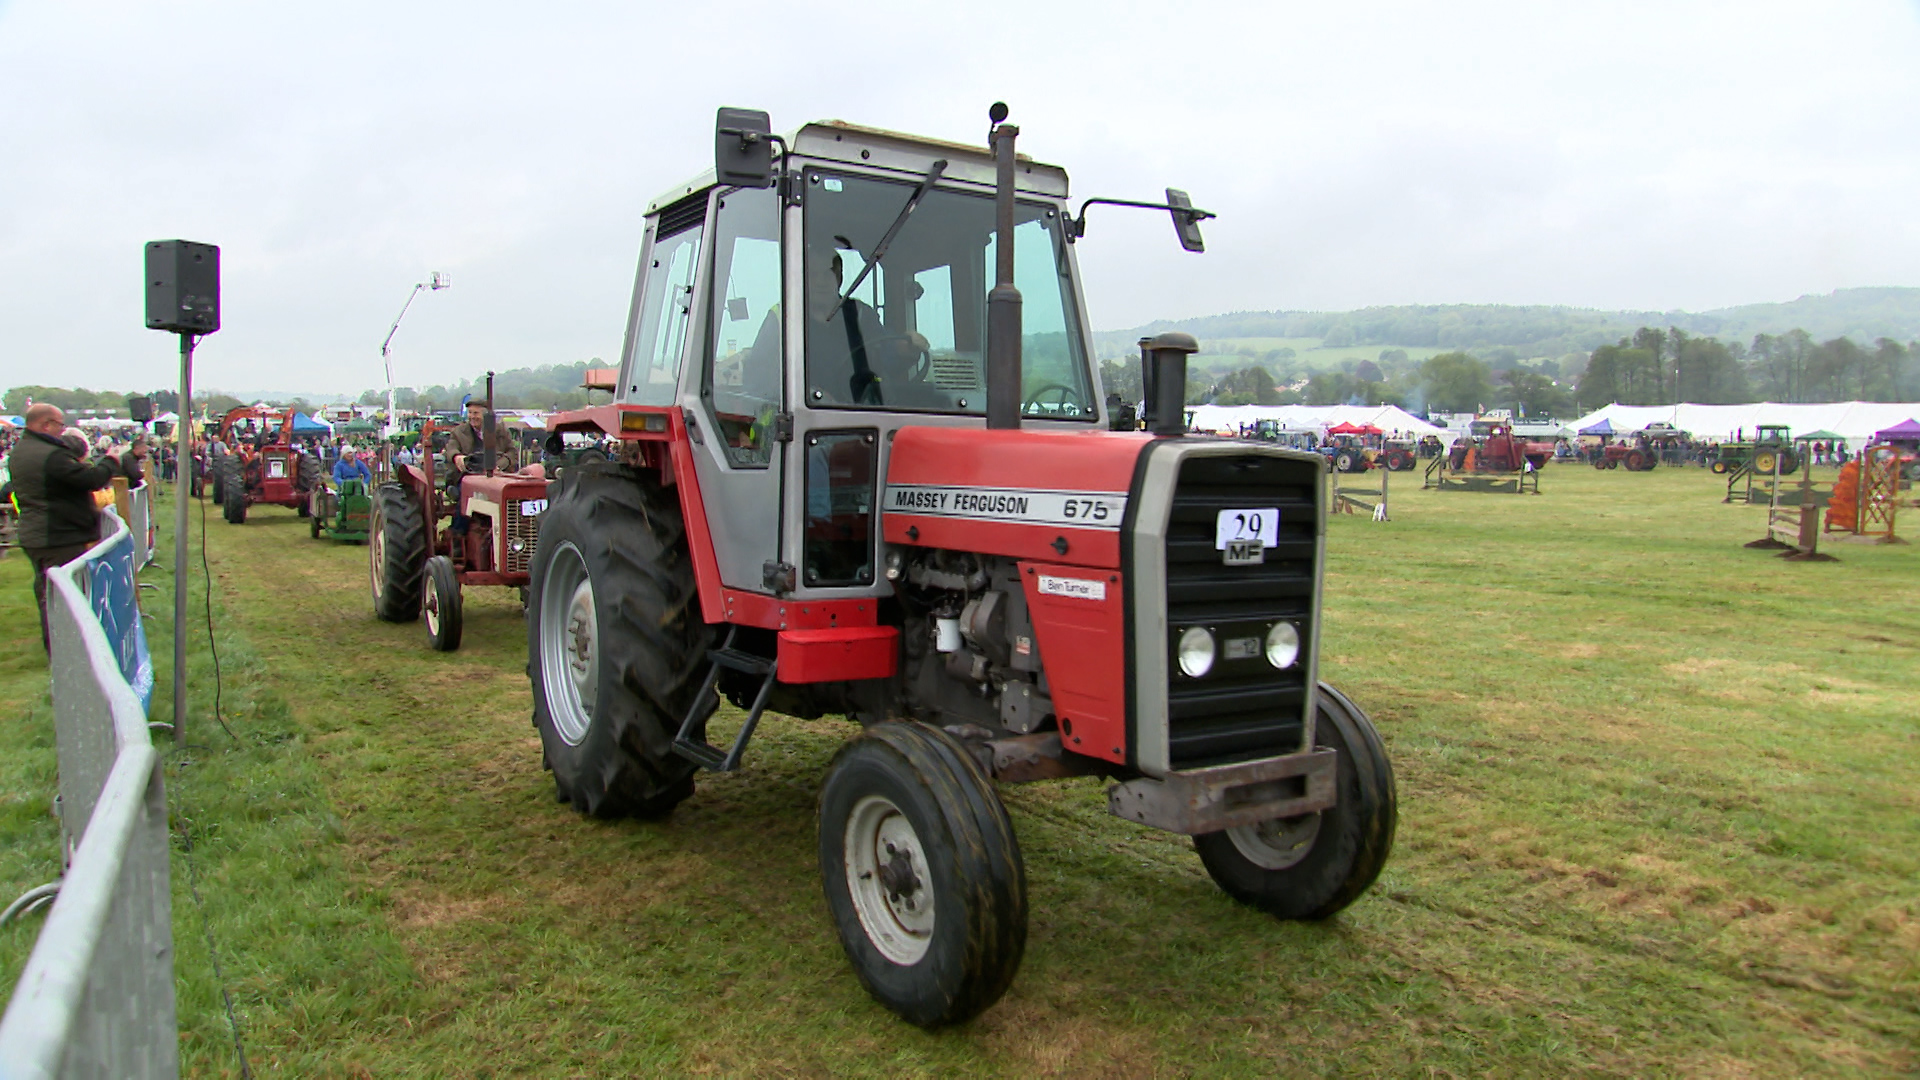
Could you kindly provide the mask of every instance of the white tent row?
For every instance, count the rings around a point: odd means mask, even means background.
[[[1828,430],[1854,443],[1857,448],[1876,432],[1920,416],[1920,403],[1879,403],[1855,401],[1825,404],[1788,404],[1767,402],[1733,405],[1680,404],[1676,406],[1642,406],[1608,405],[1568,423],[1577,431],[1607,420],[1615,432],[1637,431],[1652,423],[1668,424],[1703,440],[1728,441],[1743,435],[1751,437],[1760,424],[1786,424],[1794,435]]]
[[[1451,440],[1455,435],[1444,428],[1427,422],[1395,406],[1354,406],[1258,405],[1230,406],[1199,405],[1191,408],[1193,430],[1237,434],[1242,425],[1251,425],[1258,420],[1273,420],[1284,430],[1323,433],[1327,428],[1345,423],[1361,426],[1371,425],[1390,435],[1417,437],[1432,434]]]

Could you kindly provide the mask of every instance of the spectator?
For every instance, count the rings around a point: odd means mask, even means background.
[[[18,538],[34,566],[34,589],[42,627],[43,648],[50,649],[46,607],[46,571],[80,556],[100,537],[100,516],[91,492],[108,486],[121,469],[120,462],[110,456],[100,463],[84,463],[78,450],[63,436],[64,416],[59,408],[42,402],[29,408],[25,416],[27,432],[10,458],[10,476],[20,514]]]
[[[140,435],[135,437],[129,445],[126,454],[121,460],[121,475],[125,475],[130,490],[141,488],[146,483],[146,464],[151,452],[146,435]]]

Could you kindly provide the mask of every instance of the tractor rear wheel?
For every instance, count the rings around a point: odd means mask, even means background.
[[[1753,472],[1758,475],[1772,475],[1778,463],[1778,456],[1773,450],[1762,450],[1756,452],[1751,460]]]
[[[1350,451],[1342,451],[1336,455],[1334,463],[1337,471],[1344,473],[1350,473],[1354,471],[1354,463],[1355,457]]]
[[[1645,471],[1651,467],[1647,463],[1647,455],[1638,449],[1629,451],[1625,459],[1625,467],[1630,471]]]
[[[1209,874],[1222,889],[1240,901],[1285,919],[1322,920],[1344,909],[1375,881],[1390,852],[1397,822],[1397,803],[1392,769],[1377,733],[1363,711],[1328,684],[1319,684],[1315,745],[1337,751],[1336,805],[1315,813],[1197,836],[1193,841]]]
[[[210,494],[214,503],[218,506],[224,507],[225,456],[222,456],[212,462],[207,471],[211,486]]]
[[[323,486],[321,466],[318,456],[303,452],[298,454],[295,470],[295,493],[304,496]],[[304,497],[297,508],[300,516],[306,517],[311,511],[307,501]]]
[[[238,525],[245,523],[247,506],[247,490],[243,470],[235,457],[230,455],[226,460],[223,488],[223,516],[228,523]]]
[[[703,683],[711,634],[698,609],[698,594],[677,496],[625,466],[604,463],[568,467],[552,488],[529,576],[528,669],[534,700],[533,720],[560,797],[581,813],[597,817],[661,817],[693,793],[696,765],[671,753],[672,741]]]
[[[369,550],[372,592],[375,614],[381,620],[392,622],[411,622],[420,616],[423,568],[427,556],[427,542],[422,512],[418,502],[407,488],[397,483],[387,483],[378,488],[373,500],[369,537]]]
[[[459,578],[451,560],[446,556],[435,556],[427,560],[421,609],[431,647],[438,651],[456,651],[461,641],[463,625],[462,601]]]
[[[820,795],[818,845],[821,875],[829,907],[843,945],[862,983],[877,1000],[912,1023],[930,1028],[969,1020],[996,1002],[1012,982],[1024,952],[1028,913],[1023,861],[1008,815],[974,758],[946,732],[918,722],[886,722],[871,727],[837,752]]]

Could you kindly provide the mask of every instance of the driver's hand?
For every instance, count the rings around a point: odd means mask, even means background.
[[[455,455],[454,459],[455,469],[462,472],[467,471],[467,458],[463,455]]]
[[[916,331],[908,331],[905,335],[916,356],[930,351],[930,343],[925,336]]]

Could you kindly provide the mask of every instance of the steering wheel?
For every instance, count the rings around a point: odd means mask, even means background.
[[[900,352],[910,352],[914,356],[905,376],[908,383],[928,383],[932,372],[930,351],[915,344],[912,336],[906,333],[886,333],[866,342],[864,348],[868,370],[865,376],[856,371],[850,381],[854,402],[865,402],[867,390],[877,387],[881,397],[872,403],[876,404],[884,400],[884,376],[879,369],[892,367],[886,359],[876,366],[874,360],[878,357],[890,357]]]
[[[1048,415],[1082,416],[1087,410],[1086,404],[1078,390],[1067,385],[1056,383],[1047,383],[1035,389],[1026,399],[1021,410],[1026,414],[1036,413],[1049,395],[1056,399],[1060,409]]]

